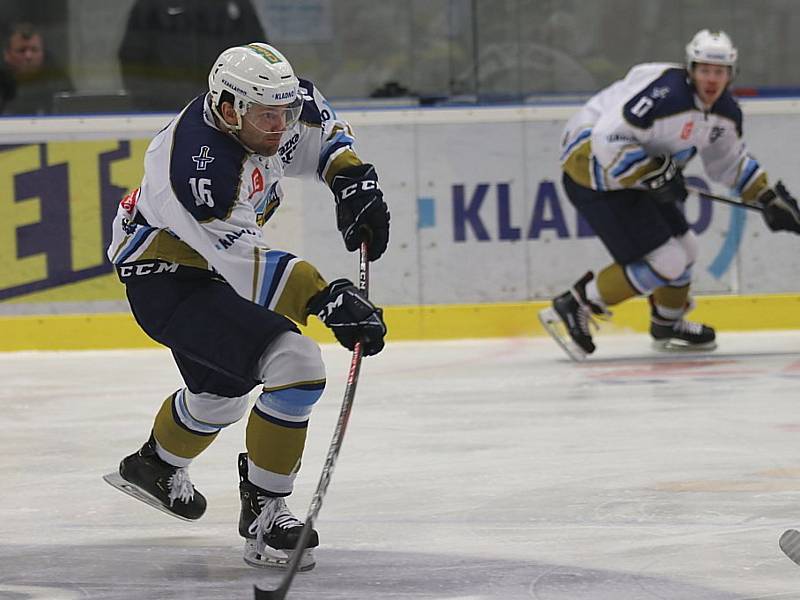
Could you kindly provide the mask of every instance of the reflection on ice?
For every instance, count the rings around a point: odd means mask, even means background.
[[[796,405],[800,375],[800,333],[738,334],[722,332],[717,352],[695,356],[653,354],[645,336],[600,337],[598,353],[581,364],[570,363],[550,339],[391,344],[383,355],[365,360],[351,423],[318,524],[321,540],[316,570],[296,577],[289,599],[553,600],[690,600],[798,598],[798,567],[780,553],[777,540],[785,528],[800,526],[800,413]],[[208,514],[194,524],[172,519],[111,489],[99,478],[146,439],[156,407],[181,383],[166,351],[7,354],[1,358],[0,519],[0,598],[193,599],[252,598],[252,584],[276,585],[279,575],[257,571],[243,564],[237,528],[238,508],[236,455],[243,445],[243,423],[230,427],[191,467],[193,481],[209,500]],[[337,415],[349,358],[346,351],[326,346],[329,386],[312,419],[304,467],[289,503],[296,514],[303,515],[316,483]]]

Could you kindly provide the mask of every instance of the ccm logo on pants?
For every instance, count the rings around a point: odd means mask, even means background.
[[[154,261],[152,262],[145,262],[134,264],[118,266],[119,277],[124,279],[136,276],[141,276],[164,273],[176,273],[180,264],[161,261]]]

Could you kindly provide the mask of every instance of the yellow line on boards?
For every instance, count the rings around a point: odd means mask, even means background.
[[[385,316],[389,331],[388,340],[443,340],[494,337],[535,336],[544,334],[537,318],[537,311],[549,304],[545,300],[525,303],[466,304],[386,307]],[[146,348],[159,346],[143,333],[129,313],[99,313],[95,314],[59,314],[12,316],[0,316],[0,351]],[[690,319],[713,325],[718,331],[733,331],[783,329],[800,329],[800,293],[744,296],[702,296],[696,298],[697,306]],[[649,310],[643,299],[636,299],[612,308],[613,318],[602,326],[603,331],[647,331],[649,324]],[[328,330],[314,318],[303,332],[321,343],[331,343],[335,341]]]

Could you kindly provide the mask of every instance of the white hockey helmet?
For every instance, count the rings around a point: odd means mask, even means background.
[[[303,100],[299,93],[299,81],[287,59],[276,48],[264,43],[253,43],[246,45],[229,48],[222,52],[212,67],[208,79],[212,109],[216,116],[225,124],[218,107],[224,91],[232,96],[234,109],[238,116],[238,125],[226,124],[231,130],[241,130],[241,120],[253,104],[274,107],[280,107],[285,110],[287,128],[292,126],[299,118]]]
[[[687,69],[691,70],[693,63],[705,63],[729,66],[732,72],[735,72],[738,53],[729,36],[723,31],[710,32],[707,28],[697,32],[686,47],[686,63]]]

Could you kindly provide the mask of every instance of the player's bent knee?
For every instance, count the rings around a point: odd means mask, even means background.
[[[699,253],[697,237],[692,230],[688,230],[687,233],[677,239],[683,248],[687,258],[688,265],[691,265],[695,263]]]
[[[186,388],[185,393],[185,401],[187,412],[193,419],[205,424],[220,427],[224,427],[238,421],[246,414],[248,407],[248,395],[236,397],[225,397],[209,393],[193,393]]]
[[[667,242],[647,255],[644,259],[652,269],[659,277],[663,279],[665,284],[678,279],[692,263],[684,246],[677,238],[670,238]]]
[[[271,388],[289,385],[305,381],[320,381],[325,379],[325,369],[319,345],[310,338],[294,332],[286,332],[277,337],[263,354],[258,364],[256,378]]]
[[[309,338],[293,332],[288,332],[278,337],[269,347],[259,363],[260,373],[264,388],[256,403],[256,408],[264,414],[286,421],[294,421],[301,422],[306,419],[323,392],[325,385],[325,371],[319,346]]]

